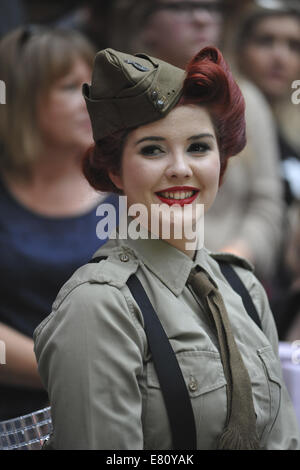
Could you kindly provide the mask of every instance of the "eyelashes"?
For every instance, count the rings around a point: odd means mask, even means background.
[[[208,144],[204,142],[196,142],[194,143],[193,143],[189,146],[188,151],[192,153],[204,153],[210,150],[211,150],[211,146]]]
[[[149,145],[142,147],[140,151],[140,154],[144,156],[157,156],[164,152],[162,148],[160,146],[154,145]]]
[[[168,152],[162,147],[158,145],[148,145],[143,147],[142,147],[139,152],[142,156],[150,157],[154,157],[162,155]],[[211,146],[208,144],[204,142],[195,142],[191,144],[190,144],[187,149],[187,153],[196,154],[204,154],[211,150]]]
[[[272,35],[260,35],[262,36],[257,36],[253,38],[253,42],[257,45],[263,47],[273,47],[276,43],[276,39],[277,38]],[[296,39],[290,39],[286,41],[286,47],[295,52],[299,54],[300,52],[300,41]]]

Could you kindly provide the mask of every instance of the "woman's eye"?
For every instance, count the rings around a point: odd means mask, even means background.
[[[67,91],[72,91],[77,89],[78,87],[78,83],[72,82],[65,82],[67,83],[62,83],[60,87],[62,89],[60,90]]]
[[[159,147],[155,145],[150,145],[143,147],[140,151],[140,153],[144,156],[156,156],[162,153],[162,149]]]
[[[299,41],[297,40],[290,40],[289,43],[290,50],[291,50],[299,54],[300,54],[300,39]]]
[[[270,35],[261,35],[263,36],[258,36],[254,38],[254,41],[256,45],[264,47],[269,47],[273,46],[274,41],[274,37]]]
[[[210,150],[210,146],[208,144],[200,142],[195,142],[190,145],[188,149],[188,152],[195,153],[204,153]]]

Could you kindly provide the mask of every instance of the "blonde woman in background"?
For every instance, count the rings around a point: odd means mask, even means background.
[[[81,158],[92,142],[92,131],[81,90],[82,83],[90,80],[94,51],[92,46],[80,33],[32,26],[15,30],[1,40],[0,47],[0,78],[6,83],[6,104],[0,106],[0,140],[1,144],[0,163],[0,228],[1,276],[0,339],[6,343],[6,364],[0,367],[0,421],[18,416],[41,408],[49,402],[41,384],[33,351],[32,334],[35,328],[48,313],[60,287],[79,265],[88,260],[101,242],[96,235],[96,208],[102,198],[88,185],[81,172]]]

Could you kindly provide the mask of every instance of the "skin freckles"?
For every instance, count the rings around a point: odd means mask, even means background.
[[[116,186],[123,191],[127,198],[128,206],[139,203],[145,205],[150,215],[152,204],[162,204],[161,195],[174,197],[175,190],[170,188],[182,188],[183,192],[193,191],[192,205],[203,204],[205,213],[212,204],[216,196],[218,190],[220,167],[220,158],[215,131],[208,112],[203,107],[192,105],[183,105],[175,108],[163,119],[140,127],[130,133],[127,138],[123,151],[121,171],[118,175],[110,173],[110,177]],[[181,211],[185,208],[178,205],[176,210]],[[176,240],[177,247],[180,241]],[[185,239],[181,239],[182,245]],[[169,240],[170,244],[175,240]]]

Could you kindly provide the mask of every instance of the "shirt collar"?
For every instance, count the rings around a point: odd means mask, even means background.
[[[141,236],[137,239],[133,239],[128,236],[125,240],[119,239],[122,245],[128,246],[153,274],[177,296],[181,294],[185,286],[191,271],[195,266],[203,267],[207,265],[207,258],[208,254],[205,249],[197,250],[194,260],[181,251],[164,240],[151,238],[151,234],[145,229],[139,227]],[[127,227],[132,220],[129,216],[127,219]]]

